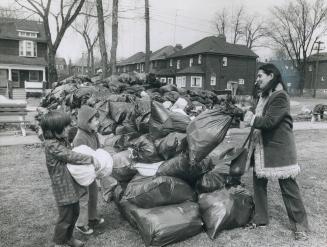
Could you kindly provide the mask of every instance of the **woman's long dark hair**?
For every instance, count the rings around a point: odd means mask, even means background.
[[[258,70],[261,70],[267,75],[273,74],[273,78],[262,90],[262,94],[263,96],[268,95],[270,91],[275,91],[278,84],[280,83],[285,91],[287,91],[287,89],[284,82],[283,82],[281,74],[277,67],[273,64],[270,63],[266,64],[265,64],[259,67]]]

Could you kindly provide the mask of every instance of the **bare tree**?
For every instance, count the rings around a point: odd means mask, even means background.
[[[103,9],[102,0],[96,0],[97,14],[98,22],[99,42],[101,58],[102,78],[104,78],[108,76],[108,57],[107,53],[105,37],[104,18]]]
[[[301,96],[303,95],[304,83],[306,72],[307,59],[311,54],[315,44],[322,36],[326,31],[327,7],[324,0],[317,0],[313,1],[305,0],[296,0],[282,6],[276,6],[272,11],[273,17],[270,26],[271,30],[268,34],[275,43],[285,50],[294,67],[300,72],[300,83],[299,87]]]
[[[40,1],[36,0],[14,0],[18,5],[38,15],[42,19],[46,37],[48,48],[48,78],[50,83],[57,81],[58,77],[55,65],[55,58],[57,50],[64,35],[66,31],[72,23],[76,18],[82,7],[85,1],[86,0],[66,0],[68,1],[61,0],[58,7],[58,2],[53,3],[53,0],[44,0]],[[54,18],[56,25],[55,31],[50,28],[50,18]]]
[[[95,27],[96,23],[96,18],[92,17],[94,16],[94,5],[90,2],[86,2],[82,10],[83,11],[83,15],[79,15],[76,20],[72,26],[74,30],[82,36],[86,46],[87,50],[87,64],[88,76],[90,76],[94,75],[95,71],[94,58],[94,48],[97,41],[98,41],[99,33]]]
[[[253,15],[252,17],[248,16],[245,21],[245,23],[242,29],[243,35],[245,41],[245,45],[249,48],[251,49],[255,47],[263,46],[265,45],[259,44],[259,41],[266,37],[267,29],[266,29],[264,21],[260,19],[257,15]]]
[[[219,36],[221,34],[226,36],[227,32],[228,14],[226,8],[224,8],[217,12],[216,11],[214,25]]]
[[[243,22],[245,12],[244,7],[242,4],[237,10],[235,16],[232,16],[231,29],[232,40],[233,44],[239,43],[238,42],[240,38],[243,34],[242,27],[242,20]]]
[[[110,50],[111,55],[110,59],[111,67],[112,74],[116,74],[116,57],[118,42],[118,0],[113,0],[112,19],[112,41],[111,52]]]

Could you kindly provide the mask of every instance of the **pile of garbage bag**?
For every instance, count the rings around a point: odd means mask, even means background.
[[[60,109],[71,114],[74,124],[80,106],[86,104],[98,110],[100,124],[98,130],[104,140],[103,149],[110,152],[113,162],[112,171],[110,177],[116,181],[111,192],[120,212],[132,225],[138,229],[146,245],[162,246],[176,242],[195,235],[205,230],[210,238],[214,238],[223,230],[242,226],[248,223],[253,207],[252,196],[240,185],[240,177],[231,176],[229,166],[224,162],[223,151],[217,152],[217,148],[223,141],[229,128],[242,117],[243,111],[227,100],[223,100],[214,93],[206,90],[188,90],[178,88],[174,85],[163,85],[151,75],[134,73],[133,75],[123,74],[119,76],[112,76],[104,80],[92,82],[86,78],[74,77],[58,84],[42,100],[38,117],[48,110]]]

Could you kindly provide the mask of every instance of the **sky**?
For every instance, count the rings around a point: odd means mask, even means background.
[[[216,34],[212,23],[215,14],[219,9],[226,8],[231,11],[236,11],[242,4],[248,13],[263,16],[267,16],[272,6],[284,4],[285,0],[204,0],[149,0],[150,10],[150,48],[153,52],[167,45],[173,45],[180,44],[185,47],[207,36],[211,36]],[[144,0],[119,0],[119,8],[121,12],[119,14],[119,34],[117,54],[117,58],[125,58],[145,49],[145,31],[144,8]],[[58,50],[57,55],[66,58],[67,62],[70,58],[74,62],[78,60],[86,50],[83,38],[71,28],[66,32]],[[254,50],[259,56],[261,61],[272,56],[271,50],[266,48],[258,48]],[[108,53],[110,52],[111,38],[111,25],[109,21],[106,27],[106,41],[108,45]],[[9,4],[12,4],[13,0],[0,0],[0,7],[5,7]],[[103,2],[111,2],[111,0],[104,0]],[[56,3],[60,0],[52,0]]]

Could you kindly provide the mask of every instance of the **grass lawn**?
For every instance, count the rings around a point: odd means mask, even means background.
[[[289,227],[288,219],[280,193],[277,180],[269,183],[269,201],[270,225],[264,229],[246,230],[241,228],[222,232],[215,241],[211,241],[205,232],[179,243],[174,244],[171,246],[246,246],[250,247],[275,246],[301,246],[320,247],[327,246],[327,179],[326,148],[327,130],[311,130],[307,131],[296,131],[296,137],[299,160],[302,170],[298,180],[308,214],[312,232],[308,242],[295,242]],[[0,246],[28,247],[45,246],[51,246],[51,240],[57,212],[45,163],[45,159],[42,146],[38,145],[24,146],[0,147],[1,162],[0,175]],[[100,200],[99,213],[105,218],[106,222],[93,236],[87,238],[76,233],[76,236],[87,241],[86,246],[144,246],[143,242],[136,229],[132,228],[121,216],[113,203],[107,204]],[[247,174],[244,178],[245,185],[252,191],[251,174]],[[231,136],[229,140],[237,140],[238,136]]]

